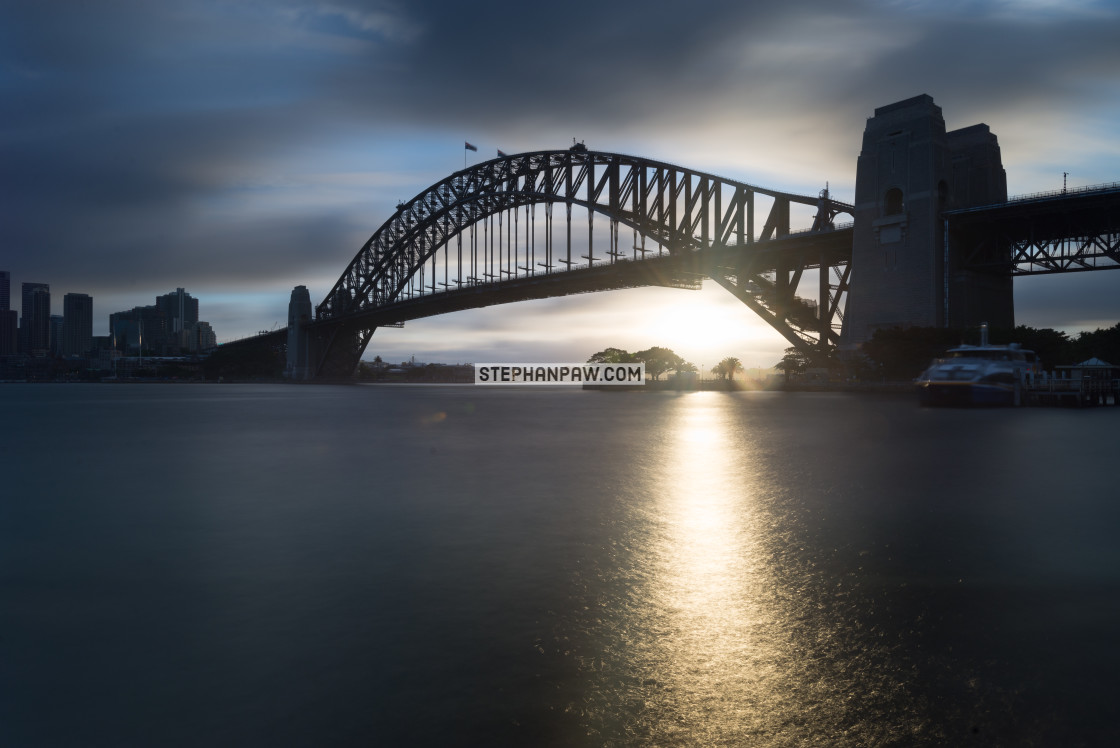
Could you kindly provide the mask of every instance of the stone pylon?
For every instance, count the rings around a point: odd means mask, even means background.
[[[311,336],[307,325],[312,321],[312,307],[309,292],[305,285],[295,286],[291,296],[288,315],[288,333],[286,377],[296,380],[307,380],[312,378]]]
[[[947,133],[940,107],[926,94],[875,109],[875,116],[868,120],[857,165],[851,286],[842,334],[845,347],[854,347],[869,339],[876,329],[896,327],[966,327],[988,322],[995,327],[1013,327],[1014,321],[1012,282],[1010,275],[985,275],[963,269],[962,248],[951,247],[946,240],[944,211],[1006,202],[1006,178],[996,137],[984,123]]]

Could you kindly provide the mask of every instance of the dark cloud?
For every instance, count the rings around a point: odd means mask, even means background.
[[[923,92],[935,96],[952,128],[987,120],[999,135],[999,117],[1028,122],[1032,112],[1064,111],[1101,119],[1118,91],[1120,13],[1104,2],[1056,6],[1006,3],[802,2],[579,0],[560,5],[446,0],[227,3],[214,0],[162,3],[136,2],[0,3],[0,266],[20,276],[84,278],[89,289],[111,289],[120,278],[159,290],[198,283],[255,284],[337,273],[399,200],[441,177],[426,160],[416,171],[418,182],[391,195],[368,191],[331,204],[305,185],[284,181],[286,171],[378,171],[407,142],[482,132],[503,144],[560,145],[559,136],[584,135],[620,148],[639,143],[657,157],[683,162],[706,140],[728,137],[728,151],[751,143],[757,152],[823,179],[851,178],[863,123],[876,107]],[[340,152],[361,141],[380,144],[376,153]],[[360,201],[379,201],[362,217],[353,208]]]

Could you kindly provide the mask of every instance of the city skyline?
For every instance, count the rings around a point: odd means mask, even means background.
[[[210,322],[199,319],[199,300],[182,288],[155,297],[154,304],[136,306],[108,314],[108,334],[94,334],[93,297],[86,293],[68,292],[58,302],[63,314],[53,314],[56,300],[52,295],[49,282],[22,281],[18,285],[19,305],[11,304],[12,273],[0,269],[0,356],[23,358],[65,357],[80,358],[95,357],[111,348],[126,353],[131,350],[167,353],[208,351],[216,347],[216,337]]]
[[[460,168],[505,153],[567,147],[575,137],[592,148],[654,158],[777,189],[813,195],[827,183],[836,198],[851,202],[862,127],[876,107],[926,92],[942,107],[949,129],[985,122],[999,138],[1010,194],[1120,181],[1120,138],[1117,127],[1120,12],[1108,2],[1038,2],[905,3],[877,2],[805,4],[704,3],[683,20],[673,4],[571,5],[561,16],[510,4],[299,3],[233,8],[192,1],[172,8],[112,6],[57,14],[35,6],[0,9],[4,85],[11,112],[0,142],[4,162],[1,243],[14,288],[24,281],[49,281],[58,296],[77,291],[95,298],[94,335],[107,335],[108,310],[135,308],[168,289],[184,285],[206,301],[209,319],[224,341],[285,324],[291,288],[305,284],[317,305],[365,240],[407,199]],[[496,307],[423,320],[376,333],[365,355],[390,360],[580,360],[609,345],[632,350],[665,345],[701,366],[733,354],[752,367],[773,365],[788,342],[711,281],[700,291],[638,289]],[[1071,332],[1114,324],[1120,317],[1119,273],[1089,273],[1018,280],[1016,322]],[[572,17],[588,18],[588,34],[533,32]],[[473,60],[468,80],[454,63]],[[504,43],[478,46],[481,33]]]

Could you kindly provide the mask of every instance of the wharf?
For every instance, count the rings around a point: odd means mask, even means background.
[[[1028,383],[1023,390],[1024,404],[1034,406],[1089,407],[1101,405],[1120,405],[1120,379],[1105,379],[1083,378],[1076,379],[1048,378]]]

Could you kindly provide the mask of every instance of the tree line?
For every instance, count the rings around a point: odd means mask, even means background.
[[[616,347],[607,348],[594,354],[588,359],[588,363],[643,363],[647,373],[654,381],[658,381],[661,375],[669,372],[682,373],[693,373],[698,371],[696,365],[687,361],[670,349],[655,346],[644,350],[632,353]],[[727,357],[711,369],[711,373],[722,379],[733,379],[736,374],[744,370],[740,360],[734,357]]]

